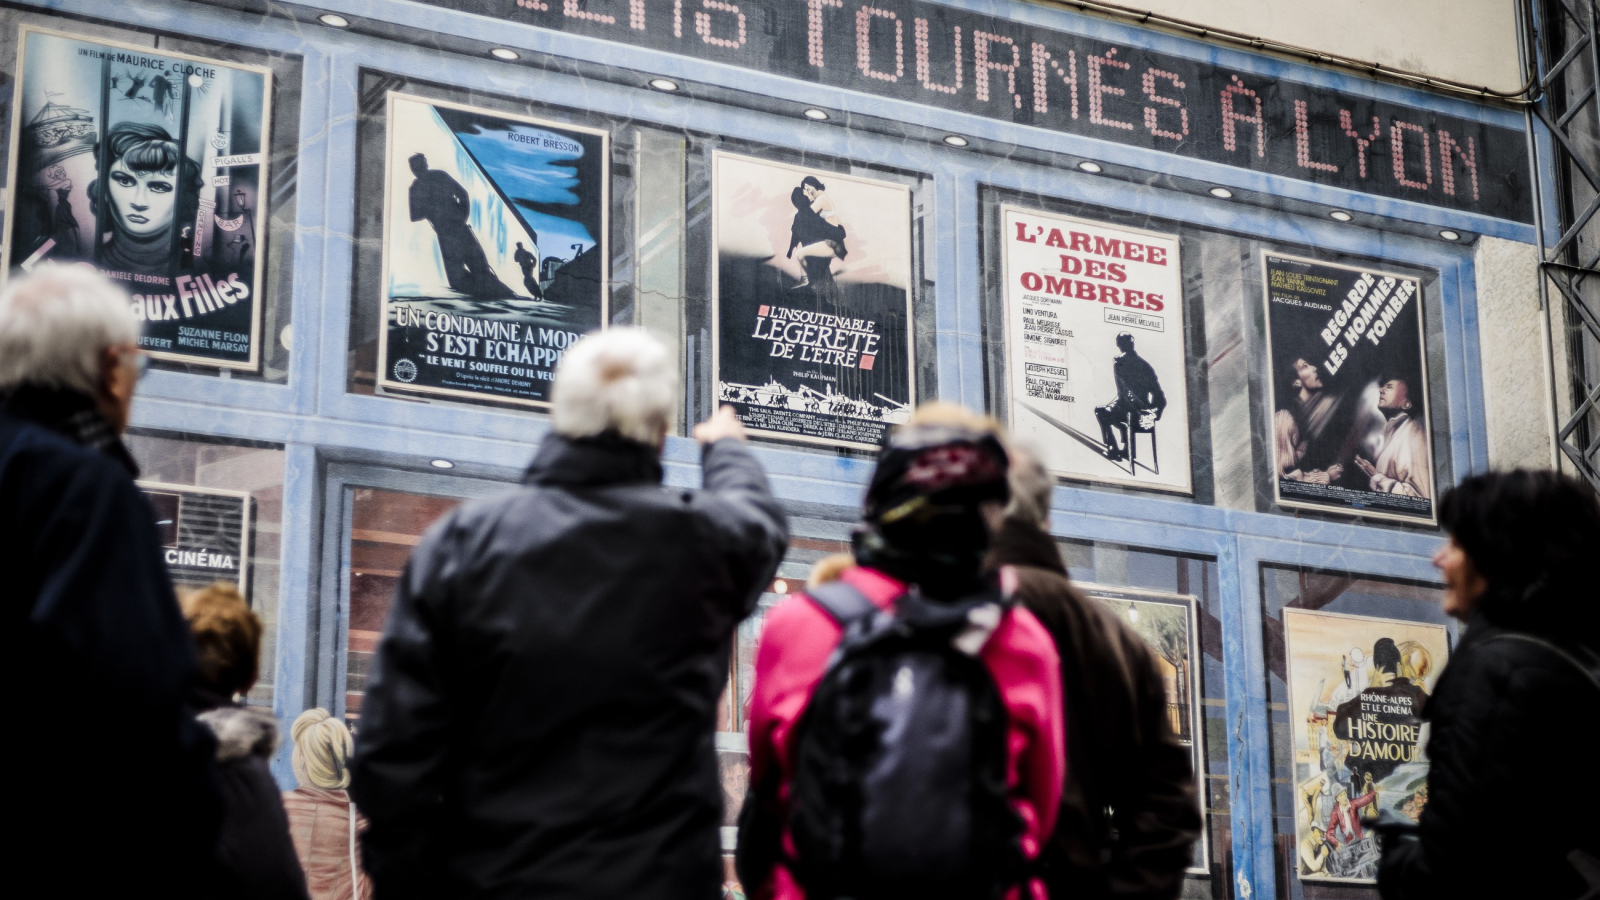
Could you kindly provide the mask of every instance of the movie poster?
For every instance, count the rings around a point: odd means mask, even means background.
[[[1272,433],[1276,499],[1282,505],[1430,523],[1435,521],[1433,463],[1419,280],[1412,277],[1267,253],[1263,258],[1266,316],[1273,405]]]
[[[1182,493],[1191,493],[1182,280],[1178,236],[1125,228],[1005,205],[1002,209],[1003,287],[1010,427],[1013,433],[1031,441],[1053,475]]]
[[[1118,619],[1131,627],[1154,651],[1166,693],[1169,723],[1182,744],[1189,748],[1202,810],[1207,807],[1206,768],[1200,699],[1200,659],[1196,599],[1189,595],[1081,583],[1077,586],[1088,596],[1106,605]],[[1202,827],[1199,839],[1192,846],[1192,858],[1188,871],[1197,875],[1209,872],[1209,828]]]
[[[908,419],[913,399],[911,192],[902,185],[718,152],[714,156],[714,371],[719,403],[733,405],[747,428],[758,435],[818,444],[876,450],[890,427]]]
[[[245,492],[171,485],[157,482],[138,482],[139,487],[153,508],[164,561],[175,585],[202,587],[219,580],[233,582],[243,592],[247,590],[249,546],[250,496]]]
[[[1418,820],[1427,801],[1426,727],[1419,715],[1449,657],[1448,632],[1440,625],[1285,608],[1283,614],[1293,758],[1293,799],[1296,828],[1296,870],[1302,880],[1375,883],[1380,850],[1370,826],[1385,809],[1412,821]]]
[[[554,370],[565,350],[583,334],[601,327],[607,318],[609,179],[609,137],[607,132],[521,117],[393,92],[388,97],[384,247],[384,324],[380,331],[378,369],[381,388],[540,406],[549,404]]]
[[[271,77],[268,69],[214,61],[158,49],[83,38],[24,26],[21,30],[11,146],[10,204],[7,209],[4,272],[11,276],[50,264],[90,263],[127,290],[144,328],[140,346],[161,359],[249,371],[258,367]]]

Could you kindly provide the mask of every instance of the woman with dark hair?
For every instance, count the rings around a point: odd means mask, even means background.
[[[1449,539],[1433,558],[1445,581],[1444,611],[1465,623],[1465,633],[1421,715],[1430,723],[1428,800],[1415,827],[1388,827],[1378,885],[1385,900],[1418,900],[1505,897],[1551,900],[1600,896],[1600,788],[1591,771],[1600,755],[1600,596],[1592,574],[1600,549],[1600,504],[1586,487],[1554,472],[1516,471],[1472,476],[1444,496],[1439,511]]]
[[[108,186],[97,180],[88,187],[92,208],[99,222],[109,225],[109,236],[97,242],[96,262],[104,269],[145,274],[171,274],[175,263],[173,228],[194,223],[201,181],[199,165],[182,153],[176,140],[161,127],[125,121],[112,127],[96,148],[97,160],[103,162]],[[109,204],[109,216],[102,216],[102,204]]]

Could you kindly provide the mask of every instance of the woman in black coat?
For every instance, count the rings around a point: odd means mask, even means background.
[[[1589,489],[1556,473],[1518,470],[1470,477],[1443,497],[1440,516],[1450,538],[1433,559],[1446,581],[1445,611],[1465,623],[1465,633],[1422,714],[1430,724],[1428,802],[1415,828],[1381,828],[1386,838],[1378,885],[1385,900],[1499,898],[1558,900],[1600,896],[1600,786],[1594,774],[1600,755],[1600,591],[1593,576],[1600,557],[1600,505]]]
[[[213,732],[217,745],[218,786],[223,799],[223,815],[216,851],[214,896],[231,900],[309,900],[306,881],[293,845],[280,790],[268,766],[279,740],[275,719],[267,712],[245,706],[232,698],[250,690],[258,676],[261,623],[232,584],[220,582],[185,595],[181,605],[198,650],[199,678],[191,699],[199,721]]]

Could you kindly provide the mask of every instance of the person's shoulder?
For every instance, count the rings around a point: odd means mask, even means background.
[[[808,633],[830,625],[837,630],[829,616],[805,593],[789,594],[766,612],[762,634],[780,637]]]
[[[138,494],[132,476],[122,464],[103,453],[77,443],[54,431],[24,420],[0,414],[0,466],[14,477],[25,477],[33,489],[58,497],[73,495],[114,498],[126,502]]]
[[[1447,668],[1454,686],[1463,693],[1474,694],[1486,688],[1499,689],[1516,694],[1538,694],[1558,685],[1600,692],[1585,673],[1584,663],[1571,650],[1542,637],[1497,629],[1462,648],[1450,662]]]
[[[990,646],[1009,655],[1043,664],[1048,663],[1059,663],[1059,654],[1051,634],[1034,614],[1025,605],[1017,604],[1008,609],[991,639]]]

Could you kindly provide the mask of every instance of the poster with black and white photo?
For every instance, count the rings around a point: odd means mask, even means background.
[[[243,593],[247,588],[249,547],[250,495],[244,492],[173,485],[157,482],[138,482],[139,487],[153,507],[164,560],[174,584],[199,587],[221,580],[235,583]]]
[[[1183,296],[1178,237],[1004,205],[1002,209],[1003,287],[1010,428],[1036,446],[1047,469],[1061,477],[1191,493]]]
[[[566,349],[583,334],[601,327],[607,317],[609,181],[609,134],[604,131],[521,117],[391,91],[388,100],[383,256],[384,324],[379,333],[379,384],[384,390],[438,394],[538,406],[549,404],[554,369]]]
[[[1282,255],[1262,255],[1271,386],[1274,495],[1280,505],[1432,524],[1436,520],[1420,283],[1415,277]]]
[[[9,277],[54,264],[89,263],[127,290],[142,326],[141,347],[158,358],[230,369],[254,370],[258,365],[264,250],[271,73],[267,69],[23,26],[20,32],[11,144],[3,270]]]
[[[1200,683],[1202,660],[1200,653],[1197,617],[1198,603],[1193,595],[1079,583],[1078,588],[1087,596],[1101,603],[1118,619],[1140,636],[1154,654],[1166,696],[1167,722],[1180,743],[1189,750],[1202,812],[1207,808],[1206,762],[1202,721]],[[1192,855],[1188,871],[1197,875],[1209,872],[1209,827],[1202,827],[1199,838],[1191,847]]]
[[[915,397],[912,322],[911,192],[905,185],[719,152],[713,159],[714,298],[714,372],[718,403],[732,405],[752,434],[802,442],[876,450],[891,426],[906,420]]]

